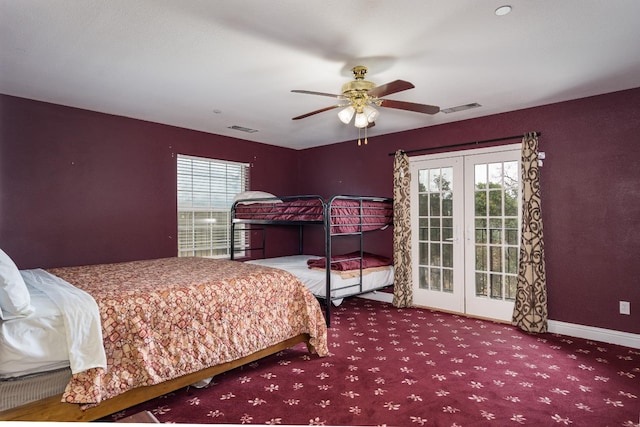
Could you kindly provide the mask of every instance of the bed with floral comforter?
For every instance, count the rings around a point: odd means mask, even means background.
[[[135,388],[155,384],[212,366],[239,359],[300,334],[308,334],[310,344],[321,357],[328,353],[325,321],[317,300],[295,277],[281,270],[232,261],[197,258],[168,258],[154,260],[49,269],[48,271],[90,294],[97,303],[102,324],[104,348],[107,360],[107,369],[95,368],[74,374],[63,395],[63,400],[70,403],[95,404]]]

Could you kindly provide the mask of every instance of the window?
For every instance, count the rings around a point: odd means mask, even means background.
[[[229,256],[230,248],[230,209],[235,195],[248,189],[249,185],[249,164],[230,162],[182,155],[178,155],[177,160],[178,250],[178,256],[190,256],[224,258]],[[245,239],[244,233],[238,232],[243,234],[236,236],[236,248],[242,250]]]

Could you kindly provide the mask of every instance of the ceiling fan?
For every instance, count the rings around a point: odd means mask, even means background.
[[[343,108],[338,114],[341,121],[347,125],[355,115],[354,125],[358,128],[365,128],[373,126],[379,114],[375,107],[384,107],[405,110],[427,114],[437,114],[441,109],[435,106],[395,100],[383,99],[382,97],[405,90],[411,89],[415,87],[412,83],[401,80],[396,80],[383,85],[377,86],[372,82],[364,80],[367,70],[366,66],[355,66],[352,70],[355,80],[342,85],[342,94],[338,95],[328,93],[304,90],[293,90],[291,92],[325,96],[339,99],[341,103],[314,111],[292,118],[292,120],[297,120],[337,108]]]

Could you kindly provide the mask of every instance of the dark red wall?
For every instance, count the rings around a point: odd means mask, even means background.
[[[547,266],[550,319],[640,334],[640,120],[640,88],[632,90],[372,138],[364,148],[350,142],[297,151],[114,116],[0,95],[0,246],[14,258],[21,269],[172,256],[176,255],[175,153],[179,153],[252,163],[252,188],[282,194],[306,193],[327,196],[338,194],[392,195],[392,152],[399,148],[407,150],[516,135],[529,131],[541,131],[540,146],[547,155],[541,175]],[[390,230],[366,238],[372,251],[390,255],[392,238]],[[295,252],[297,239],[287,238],[270,247],[268,256]],[[631,316],[617,314],[619,300],[631,301]]]
[[[540,148],[548,156],[541,171],[542,200],[548,284],[548,302],[550,319],[640,334],[640,88],[615,93],[389,135],[369,138],[368,146],[358,147],[355,141],[305,150],[299,154],[299,180],[305,184],[306,191],[326,195],[337,193],[392,195],[392,176],[393,158],[388,155],[398,149],[409,150],[504,137],[531,131],[541,131]],[[619,315],[619,300],[631,302],[631,315]],[[392,237],[383,236],[379,245],[390,255]]]
[[[0,96],[0,247],[12,256],[20,268],[47,267],[123,261],[173,256],[177,255],[176,170],[176,153],[251,163],[253,189],[288,194],[298,192],[290,171],[277,165],[296,164],[297,151],[136,120],[7,96]],[[286,243],[293,239],[281,239],[278,247],[270,246],[270,256],[291,250]]]

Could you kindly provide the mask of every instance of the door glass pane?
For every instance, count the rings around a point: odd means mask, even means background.
[[[476,263],[475,265],[476,271],[480,271],[484,272],[487,271],[487,247],[478,245],[476,247]]]
[[[431,253],[430,254],[430,265],[435,266],[441,266],[440,244],[438,243],[431,243],[430,248]]]
[[[492,274],[490,275],[491,285],[491,295],[490,295],[492,299],[502,299],[502,280],[503,276],[499,274]]]
[[[481,191],[475,191],[475,212],[476,216],[480,216],[483,217],[487,215],[487,199],[488,195],[485,189]]]
[[[487,165],[488,167],[488,188],[497,188],[502,187],[503,177],[503,163],[492,163]]]
[[[444,269],[442,270],[443,278],[443,290],[444,292],[453,293],[454,289],[453,284],[453,270],[451,269]]]
[[[453,244],[443,244],[442,247],[442,266],[445,267],[452,268],[453,266]]]
[[[502,219],[491,218],[489,221],[490,226],[489,233],[489,242],[492,244],[502,244],[502,236],[503,230],[502,223]]]
[[[420,218],[419,221],[419,237],[420,241],[423,241],[428,239],[428,219],[424,218]]]
[[[475,274],[475,278],[476,284],[475,282],[476,296],[479,297],[485,297],[488,295],[487,288],[487,275],[483,273],[477,273]]]
[[[441,228],[439,227],[432,227],[430,230],[430,239],[433,241],[438,241],[442,240],[440,238]]]
[[[419,192],[423,193],[427,191],[428,185],[428,170],[419,170],[418,175],[418,182]]]
[[[428,243],[423,242],[419,242],[419,264],[422,265],[428,265]]]
[[[420,216],[427,216],[428,214],[428,194],[421,194],[418,196],[419,204],[419,211],[418,211]]]
[[[445,241],[453,241],[453,232],[452,219],[450,218],[444,218],[442,222],[442,239]]]
[[[418,194],[419,208],[418,212],[419,236],[418,248],[420,288],[438,291],[453,292],[453,206],[452,202],[453,196],[453,167],[444,168],[423,169],[418,172],[419,179]]]
[[[505,265],[505,272],[508,274],[517,275],[518,271],[518,247],[506,247]]]
[[[476,175],[474,179],[475,187],[474,227],[475,233],[475,273],[476,282],[475,287],[477,296],[487,296],[493,299],[514,299],[517,281],[519,244],[518,229],[519,178],[517,161],[509,161],[475,165],[474,170]]]
[[[452,216],[453,212],[453,193],[451,192],[443,192],[442,197],[442,215],[445,216]]]
[[[428,191],[431,193],[438,193],[440,190],[440,170],[438,167],[437,169],[433,169],[429,170],[429,174]]]
[[[487,188],[487,166],[484,164],[476,164],[475,167],[475,177],[474,181],[476,190],[483,190]]]
[[[517,217],[515,218],[505,218],[505,243],[509,245],[518,245],[518,221]]]
[[[517,276],[507,275],[505,278],[506,285],[505,292],[505,298],[506,300],[510,300],[512,301],[516,299],[517,281]]]
[[[493,272],[502,272],[502,248],[499,246],[491,246],[489,249],[489,262],[490,266],[489,270]]]
[[[503,211],[503,207],[502,203],[503,199],[503,194],[502,189],[494,189],[489,191],[488,197],[489,205],[489,216],[501,216]]]
[[[441,277],[440,272],[441,270],[437,268],[431,268],[430,271],[430,288],[433,290],[441,291],[442,290],[441,283]]]
[[[428,269],[429,268],[423,267],[419,267],[419,282],[418,284],[419,288],[424,289],[429,289],[429,283],[427,279]]]
[[[453,175],[453,168],[451,167],[441,168],[441,174],[440,189],[442,193],[449,193],[453,192],[454,188]]]
[[[441,209],[440,208],[440,195],[435,193],[431,193],[433,194],[430,194],[429,203],[430,208],[429,212],[431,216],[440,216]]]
[[[485,219],[475,218],[475,239],[476,243],[487,243],[488,234],[487,225],[487,220]]]

